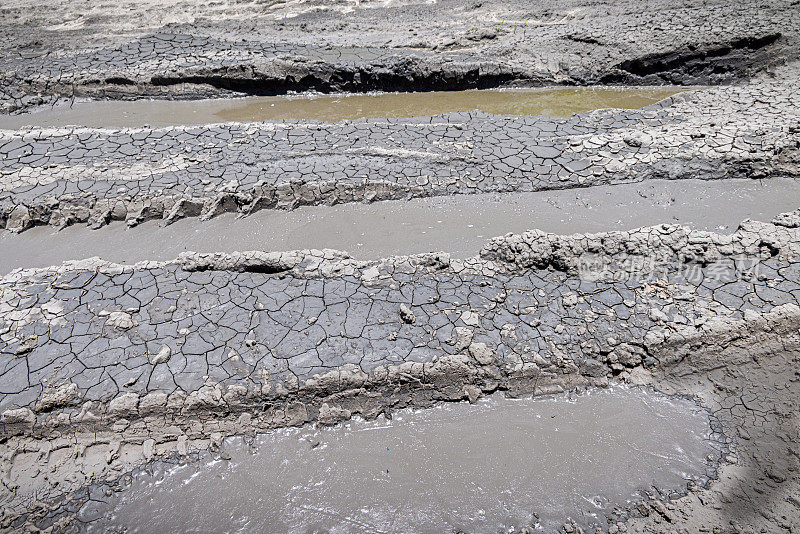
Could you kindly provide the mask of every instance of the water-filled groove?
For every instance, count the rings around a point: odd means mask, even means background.
[[[718,436],[712,430],[708,412],[690,400],[675,398],[644,389],[617,386],[588,393],[512,400],[494,396],[472,405],[458,402],[420,411],[400,410],[390,420],[354,421],[332,428],[285,429],[251,439],[231,438],[225,441],[219,454],[204,453],[189,463],[158,462],[134,474],[131,485],[103,502],[89,501],[79,514],[93,533],[127,526],[127,532],[206,531],[319,532],[516,532],[525,527],[550,533],[568,521],[584,528],[607,525],[607,519],[641,500],[647,491],[665,498],[684,493],[688,481],[705,482],[714,472],[713,461],[719,458]]]
[[[154,100],[118,101],[79,101],[24,115],[0,115],[0,129],[12,129],[27,125],[50,127],[73,125],[92,127],[124,127],[159,126],[294,119],[333,122],[345,119],[416,117],[463,111],[480,110],[493,114],[566,116],[604,108],[635,109],[650,105],[689,88],[668,86],[627,88],[626,87],[564,87],[531,89],[480,90],[326,95],[310,94],[183,101]]]

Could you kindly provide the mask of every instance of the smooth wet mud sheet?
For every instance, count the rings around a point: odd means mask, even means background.
[[[91,127],[119,127],[162,126],[227,122],[246,122],[291,119],[333,122],[345,119],[429,116],[451,112],[479,110],[494,114],[563,116],[606,108],[635,109],[650,105],[689,88],[666,86],[662,87],[586,87],[486,90],[358,94],[278,96],[186,101],[150,100],[124,101],[80,101],[22,115],[0,115],[0,129],[16,129],[26,125],[49,127],[76,125]]]
[[[481,194],[328,206],[301,207],[291,211],[264,210],[242,219],[228,213],[208,221],[188,217],[163,228],[162,221],[150,221],[129,229],[121,222],[95,230],[79,224],[59,231],[51,227],[37,227],[20,234],[0,231],[0,275],[17,268],[44,267],[95,256],[118,263],[175,259],[182,251],[227,252],[246,250],[270,251],[329,248],[346,251],[358,259],[377,259],[394,255],[444,251],[458,258],[476,255],[491,237],[534,229],[561,234],[623,230],[663,223],[680,223],[701,230],[730,233],[746,218],[766,221],[782,212],[792,210],[800,201],[800,180],[773,178],[766,180],[677,181],[655,180],[642,183],[515,194]]]
[[[92,532],[437,532],[517,532],[525,526],[551,533],[569,520],[580,526],[607,525],[606,517],[641,500],[645,491],[658,491],[663,499],[683,493],[690,480],[702,483],[715,473],[713,462],[719,458],[718,436],[712,431],[709,413],[691,400],[671,397],[646,389],[619,386],[585,393],[513,400],[494,396],[474,404],[456,403],[419,411],[399,410],[391,420],[354,421],[332,428],[285,429],[250,439],[230,438],[223,443],[221,454],[203,454],[190,463],[156,462],[135,472],[130,486],[109,496],[97,490],[98,500],[87,502],[78,514]]]

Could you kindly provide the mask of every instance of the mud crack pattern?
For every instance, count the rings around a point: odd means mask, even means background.
[[[798,420],[800,333],[800,212],[794,210],[767,222],[745,221],[727,236],[668,224],[630,231],[557,236],[534,230],[490,240],[478,256],[459,261],[441,253],[362,262],[334,250],[184,254],[173,261],[118,265],[93,259],[9,273],[0,282],[0,530],[82,531],[93,519],[93,508],[132,473],[166,457],[178,463],[219,447],[225,437],[308,423],[335,424],[357,414],[369,419],[395,410],[477,398],[498,391],[511,395],[542,394],[624,381],[694,398],[712,411],[720,454],[708,487],[688,487],[685,495],[662,495],[655,489],[639,504],[616,513],[603,528],[610,532],[800,532]],[[45,9],[26,0],[9,0],[0,12],[0,111],[19,113],[81,97],[120,99],[279,94],[298,90],[341,91],[459,89],[510,85],[665,84],[711,85],[639,110],[599,110],[566,118],[499,116],[476,112],[404,119],[374,119],[337,122],[285,121],[154,128],[26,128],[0,131],[0,228],[17,233],[38,225],[138,223],[301,206],[473,193],[541,191],[664,178],[757,178],[800,175],[800,78],[797,1],[592,4],[573,0],[552,7],[521,2],[246,2],[188,5],[147,0],[108,6],[54,2]],[[581,531],[568,521],[562,532]]]

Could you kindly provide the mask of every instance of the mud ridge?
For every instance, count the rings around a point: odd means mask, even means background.
[[[531,232],[491,240],[479,257],[456,261],[441,253],[358,262],[337,251],[301,251],[281,253],[187,254],[172,262],[146,262],[130,266],[88,260],[51,268],[14,271],[0,280],[0,341],[6,364],[0,384],[30,384],[2,396],[2,482],[10,500],[2,521],[6,529],[24,518],[46,527],[53,505],[32,505],[31,492],[65,510],[56,498],[100,479],[115,480],[153,458],[176,453],[181,456],[220,443],[224,436],[308,423],[333,424],[357,414],[369,419],[407,406],[424,407],[446,401],[469,400],[497,391],[511,395],[544,394],[625,381],[697,397],[715,413],[732,449],[718,480],[707,490],[697,488],[684,498],[694,503],[703,492],[733,484],[739,470],[766,459],[737,440],[745,433],[753,440],[762,432],[737,416],[738,394],[790,410],[793,384],[753,395],[751,373],[768,373],[767,381],[789,379],[800,346],[797,286],[800,211],[780,215],[770,223],[746,222],[731,236],[665,225],[627,232],[564,236]],[[690,522],[692,506],[679,502],[643,506],[623,526],[657,518]],[[87,334],[115,345],[82,351],[78,367],[68,352],[89,341]],[[317,299],[328,300],[327,310],[347,302],[342,314],[314,311]],[[48,461],[48,483],[24,474]],[[765,424],[785,440],[784,423],[769,418]],[[770,468],[784,474],[790,465],[769,455]],[[350,362],[337,357],[338,337],[346,341]],[[90,367],[102,367],[112,380],[92,379]],[[706,379],[726,384],[722,391],[703,384]],[[794,475],[774,474],[790,488]],[[713,521],[700,507],[700,521]],[[208,338],[229,331],[230,339]],[[162,324],[175,324],[175,332],[163,330]]]
[[[36,225],[67,226],[82,222],[96,228],[121,219],[131,226],[159,218],[166,224],[185,217],[211,218],[222,213],[250,214],[263,209],[293,209],[298,206],[494,192],[530,192],[659,179],[713,179],[800,176],[800,131],[797,127],[797,84],[792,81],[797,67],[782,68],[785,79],[776,85],[765,78],[743,87],[727,87],[675,96],[642,110],[600,110],[567,118],[500,116],[479,112],[453,113],[427,118],[344,121],[332,124],[303,121],[123,129],[66,128],[0,131],[0,226],[17,233]],[[766,102],[758,97],[766,86],[777,93]],[[432,134],[442,141],[419,148]],[[136,155],[142,151],[153,153],[146,161]]]
[[[589,86],[606,84],[643,85],[665,84],[682,86],[727,84],[748,79],[784,61],[784,48],[780,46],[780,32],[741,39],[717,45],[689,45],[678,50],[650,54],[625,60],[602,71],[585,72],[578,69],[555,73],[545,72],[491,60],[442,60],[396,50],[389,60],[374,64],[309,62],[303,59],[247,63],[233,65],[175,69],[141,79],[125,76],[111,76],[101,79],[77,80],[68,84],[55,80],[42,83],[15,76],[1,77],[7,89],[23,95],[39,95],[26,103],[4,104],[8,112],[19,113],[62,99],[89,98],[125,100],[147,98],[187,99],[249,95],[268,96],[316,91],[322,93],[363,93],[375,91],[452,91],[506,87]]]
[[[95,259],[67,262],[60,266],[41,269],[17,269],[0,280],[10,302],[29,281],[67,275],[85,279],[84,287],[99,277],[129,276],[139,271],[168,271],[176,267],[186,273],[251,273],[273,277],[309,280],[351,277],[370,287],[389,286],[398,274],[421,276],[456,273],[462,277],[549,271],[600,284],[640,277],[654,281],[679,274],[688,265],[729,269],[727,276],[748,278],[761,262],[792,261],[800,254],[800,210],[776,217],[770,224],[747,220],[731,235],[694,231],[682,226],[664,225],[627,231],[569,236],[561,236],[535,231],[492,239],[477,258],[454,260],[446,253],[393,257],[378,261],[354,261],[346,252],[325,250],[199,254],[187,251],[174,261],[119,265]],[[269,386],[247,402],[236,396],[236,412],[257,407],[261,402],[278,400],[287,404],[333,393],[329,388],[343,380],[363,389],[370,399],[391,398],[393,387],[412,387],[403,394],[414,397],[418,385],[434,398],[455,391],[460,399],[465,386],[483,377],[490,388],[514,389],[514,380],[526,381],[526,365],[485,373],[482,366],[496,367],[493,351],[484,343],[471,343],[473,337],[465,329],[456,334],[466,336],[455,344],[468,352],[440,358],[435,364],[408,362],[371,375],[353,366],[347,368],[345,379],[340,369],[299,383],[296,378],[274,390]],[[61,401],[47,401],[48,395],[64,396],[64,388],[49,386],[21,427],[8,426],[26,431],[81,424],[71,419],[50,418]],[[217,385],[205,390],[198,399],[176,400],[191,413],[232,408]],[[91,426],[96,429],[103,419],[109,427],[115,422],[115,404],[123,403],[128,420],[138,413],[139,397],[127,393],[105,405],[106,418],[98,419],[100,405],[95,406]],[[604,384],[605,373],[591,366],[571,378],[576,384]],[[106,322],[127,329],[136,323],[130,312],[105,312]],[[18,355],[27,354],[32,347],[26,341],[11,336],[12,328],[2,339]],[[646,361],[650,355],[641,340],[630,342],[625,350],[642,351],[632,361]],[[0,308],[0,316],[22,326],[12,304]],[[402,322],[413,325],[417,319],[409,307],[400,305]],[[565,362],[564,375],[579,371],[572,363]],[[46,418],[34,426],[34,412],[44,414]],[[533,373],[540,388],[546,386],[537,372]],[[67,407],[79,399],[70,393]],[[369,393],[377,387],[381,395]]]
[[[149,82],[154,86],[170,86],[187,84],[206,85],[216,88],[243,94],[265,96],[312,91],[324,93],[361,93],[375,91],[391,92],[428,91],[454,91],[470,89],[486,89],[506,86],[514,82],[524,82],[522,86],[537,86],[552,85],[554,80],[526,78],[517,72],[505,71],[501,65],[455,66],[434,67],[414,58],[397,60],[388,65],[368,65],[351,67],[342,65],[315,65],[305,68],[289,68],[298,72],[279,77],[260,71],[256,65],[242,65],[235,68],[213,69],[207,72],[189,72],[166,76],[154,76]],[[139,88],[146,94],[147,88]]]
[[[653,54],[626,60],[613,67],[611,71],[594,73],[588,78],[568,74],[557,77],[522,71],[501,63],[469,64],[438,63],[429,59],[405,58],[376,65],[349,66],[332,64],[292,65],[287,67],[289,74],[278,76],[260,70],[257,65],[239,65],[235,67],[178,73],[168,76],[159,75],[150,78],[150,84],[157,87],[190,84],[215,88],[250,95],[277,95],[295,92],[316,91],[324,93],[340,92],[401,91],[455,91],[471,89],[485,89],[509,86],[534,87],[561,85],[586,86],[604,84],[644,85],[652,83],[678,85],[702,85],[728,83],[749,78],[772,65],[779,53],[774,49],[782,35],[775,33],[749,37],[715,45],[692,45],[680,50]],[[138,83],[138,90],[147,97],[149,90]],[[135,81],[127,80],[123,85],[135,85]]]

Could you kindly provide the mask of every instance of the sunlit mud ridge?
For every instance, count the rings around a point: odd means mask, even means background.
[[[641,4],[633,1],[601,6],[579,0],[548,6],[519,2],[462,2],[453,0],[414,3],[352,2],[345,8],[325,2],[221,2],[212,6],[188,6],[176,3],[137,3],[129,9],[107,6],[90,8],[61,1],[44,9],[25,0],[12,0],[0,15],[0,36],[13,47],[0,57],[2,108],[11,111],[74,96],[109,98],[163,97],[176,98],[238,94],[270,94],[294,91],[448,90],[516,84],[528,85],[621,83],[716,84],[742,79],[797,55],[797,28],[792,0],[768,2],[697,2]]]
[[[148,459],[218,446],[224,436],[313,422],[331,424],[358,414],[369,419],[407,406],[426,407],[443,401],[474,400],[496,390],[510,395],[543,394],[622,381],[652,385],[664,391],[694,396],[711,409],[732,449],[716,483],[675,502],[644,504],[622,528],[672,532],[676,525],[796,524],[797,464],[797,361],[800,344],[800,212],[794,211],[767,223],[747,221],[732,236],[666,225],[628,232],[566,236],[530,232],[492,240],[477,258],[456,261],[443,254],[396,257],[376,262],[358,262],[337,251],[302,251],[282,253],[186,254],[175,261],[124,266],[89,260],[46,269],[15,271],[1,281],[0,325],[3,369],[0,378],[4,461],[5,527],[19,526],[19,520],[48,522],[50,507],[63,511],[62,497],[96,479],[120,476]]]
[[[82,222],[96,227],[120,219],[132,226],[153,218],[169,222],[189,215],[207,218],[226,212],[249,213],[263,209],[291,209],[299,205],[360,202],[481,192],[536,191],[661,178],[682,179],[766,178],[777,175],[800,176],[800,85],[797,65],[780,69],[778,78],[763,76],[746,85],[723,87],[678,95],[642,110],[601,110],[568,118],[496,116],[483,113],[457,113],[428,118],[343,121],[335,124],[287,121],[253,124],[236,123],[151,129],[41,129],[0,132],[0,225],[17,232],[41,223],[61,226]]]

